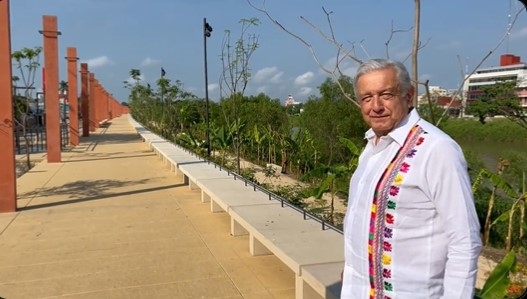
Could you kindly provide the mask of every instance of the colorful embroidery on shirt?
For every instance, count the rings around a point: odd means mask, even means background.
[[[403,145],[398,151],[383,173],[376,187],[371,207],[370,226],[369,232],[368,251],[370,286],[370,299],[391,299],[390,292],[393,292],[394,287],[391,281],[392,275],[392,255],[391,257],[392,247],[393,229],[396,221],[395,212],[397,205],[395,197],[399,194],[400,188],[405,176],[411,168],[411,160],[417,151],[416,147],[422,144],[425,139],[420,135],[425,131],[417,125],[410,130]]]

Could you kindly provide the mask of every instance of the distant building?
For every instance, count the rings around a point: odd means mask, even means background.
[[[517,87],[516,91],[523,109],[527,110],[527,64],[521,61],[520,56],[509,54],[500,55],[500,65],[496,67],[485,68],[476,70],[472,75],[468,76],[465,81],[463,86],[463,90],[465,97],[464,107],[477,100],[482,92],[482,87],[495,84],[504,81],[517,81]]]
[[[447,110],[447,114],[452,117],[457,117],[461,116],[461,113],[463,109],[462,100],[458,98],[450,96],[439,96],[436,101],[436,105],[446,110]]]
[[[439,96],[446,96],[450,95],[449,91],[440,87],[441,86],[429,86],[428,89],[432,101],[435,102]],[[428,102],[427,94],[425,93],[421,93],[423,94],[418,95],[418,104],[419,106],[425,104],[429,103]]]
[[[288,96],[285,100],[284,106],[286,107],[291,106],[298,105],[301,103],[299,102],[298,102],[294,99],[292,95],[288,95]]]
[[[430,100],[432,103],[446,110],[448,115],[452,117],[459,117],[463,109],[462,102],[458,94],[458,90],[449,90],[442,88],[439,86],[429,86],[428,89]],[[428,105],[428,96],[426,92],[418,95],[418,106],[424,106]]]

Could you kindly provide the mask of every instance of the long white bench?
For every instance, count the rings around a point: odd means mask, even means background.
[[[231,232],[232,236],[249,235],[249,252],[253,255],[264,255],[273,254],[292,270],[295,274],[295,290],[297,299],[316,298],[339,298],[341,289],[340,274],[342,270],[344,257],[343,250],[343,238],[341,234],[333,230],[327,229],[323,230],[321,223],[308,217],[305,219],[299,211],[280,202],[242,180],[236,178],[227,171],[205,161],[158,136],[145,130],[138,124],[132,123],[145,142],[166,163],[170,164],[173,171],[177,174],[182,174],[185,183],[192,189],[200,189],[202,202],[206,203],[210,202],[211,212],[227,212],[231,218]]]
[[[188,185],[190,190],[200,189],[196,182],[203,180],[220,179],[232,179],[227,172],[215,167],[214,164],[210,164],[205,161],[189,161],[187,162],[182,162],[178,164],[178,171],[182,173],[184,181],[184,183]]]
[[[319,264],[303,266],[301,278],[296,280],[296,287],[297,293],[300,292],[301,298],[316,298],[339,299],[341,296],[342,281],[340,275],[343,269],[344,263],[342,262],[336,262],[334,263]]]
[[[207,179],[198,181],[197,185],[201,188],[202,202],[210,202],[212,212],[226,211],[231,217],[231,235],[236,236],[249,234],[249,250],[252,255],[274,254],[293,270],[296,275],[296,298],[339,298],[341,286],[340,276],[343,266],[342,236],[334,231],[321,229],[321,224],[311,220],[304,220],[298,212],[288,207],[281,208],[281,203],[273,199],[270,200],[268,195],[262,192],[256,191],[241,180]]]
[[[240,180],[235,180],[233,176],[222,179],[210,179],[210,178],[198,180],[197,185],[201,190],[201,198],[202,202],[206,203],[210,202],[210,208],[212,213],[221,212],[229,212],[232,208],[242,206],[267,205],[280,205],[279,201],[271,200],[269,199],[268,195],[258,191],[254,191],[250,186],[246,186],[244,181]],[[246,231],[240,232],[236,231],[236,226],[231,222],[231,234],[235,236],[241,234]]]

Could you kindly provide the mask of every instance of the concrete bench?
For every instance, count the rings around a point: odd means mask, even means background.
[[[152,144],[152,142],[166,142],[166,140],[159,136],[155,134],[148,131],[147,131],[139,133],[145,143],[151,148]]]
[[[289,207],[280,207],[272,205],[256,206],[246,206],[233,207],[228,210],[236,225],[245,229],[250,236],[251,242],[250,250],[253,255],[270,254],[275,254],[296,273],[300,275],[302,266],[315,264],[339,262],[344,262],[342,235],[332,230],[322,230],[321,224],[311,219],[304,220],[301,213]]]
[[[318,298],[332,298],[327,295],[335,293],[338,299],[338,281],[334,280],[336,275],[339,280],[344,261],[343,244],[343,238],[341,234],[332,230],[322,230],[321,224],[313,220],[304,220],[301,214],[292,208],[273,205],[262,205],[258,206],[238,206],[229,208],[229,213],[231,217],[231,231],[240,234],[249,234],[249,250],[252,255],[262,255],[273,254],[288,266],[295,274],[296,298]]]
[[[193,162],[205,161],[203,159],[186,151],[180,147],[174,144],[167,141],[163,142],[159,141],[151,143],[151,148],[157,156],[158,156],[162,159],[164,164],[169,165],[171,169],[174,173],[179,174],[178,169],[179,164],[185,164]]]
[[[213,166],[205,163],[180,165],[180,171],[185,173],[185,182],[192,189],[200,188],[201,192],[201,201],[205,203],[210,202],[211,212],[227,212],[231,217],[231,225],[230,232],[232,236],[249,235],[249,252],[253,255],[261,255],[274,254],[295,273],[295,282],[296,298],[339,298],[341,287],[340,274],[343,268],[344,261],[342,234],[331,230],[323,230],[320,223],[311,219],[305,220],[299,212],[289,207],[283,207],[279,201],[270,198],[268,194],[255,189],[240,179],[235,180],[233,176],[217,168],[213,170]]]
[[[204,161],[189,161],[185,163],[180,161],[177,167],[178,171],[183,174],[184,184],[188,185],[190,190],[199,189],[201,188],[196,184],[201,180],[226,179],[232,179],[227,172],[215,167],[214,164],[210,164]]]
[[[162,141],[154,141],[149,144],[151,148],[157,156],[161,157],[169,152],[180,151],[178,147],[169,141],[164,140]]]
[[[192,156],[188,154],[184,153],[165,153],[162,157],[163,160],[165,164],[170,166],[171,170],[171,171],[175,173],[175,175],[179,175],[182,173],[179,169],[180,165],[196,163],[204,163],[204,160],[202,160],[198,157]]]
[[[230,209],[241,206],[268,205],[280,205],[279,201],[271,200],[270,201],[268,196],[262,192],[256,191],[250,186],[246,186],[244,181],[239,179],[235,180],[233,176],[229,176],[222,179],[202,179],[197,181],[197,185],[201,190],[201,200],[205,203],[210,202],[211,213],[224,212],[229,213]],[[247,231],[245,230],[239,232],[234,229],[238,228],[231,222],[231,234],[235,236],[242,234]]]
[[[301,293],[301,298],[316,298],[339,299],[341,295],[342,282],[340,276],[344,266],[344,262],[336,262],[338,263],[317,264],[313,265],[303,266],[301,272],[301,277],[296,279],[296,290]]]

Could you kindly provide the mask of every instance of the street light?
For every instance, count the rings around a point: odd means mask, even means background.
[[[204,47],[204,61],[205,83],[205,91],[206,109],[206,113],[205,117],[206,123],[206,136],[207,152],[207,156],[210,157],[211,155],[211,149],[209,131],[210,131],[209,124],[209,108],[208,85],[208,81],[207,58],[207,37],[210,37],[213,30],[211,26],[207,22],[205,17],[203,20],[203,25]]]

